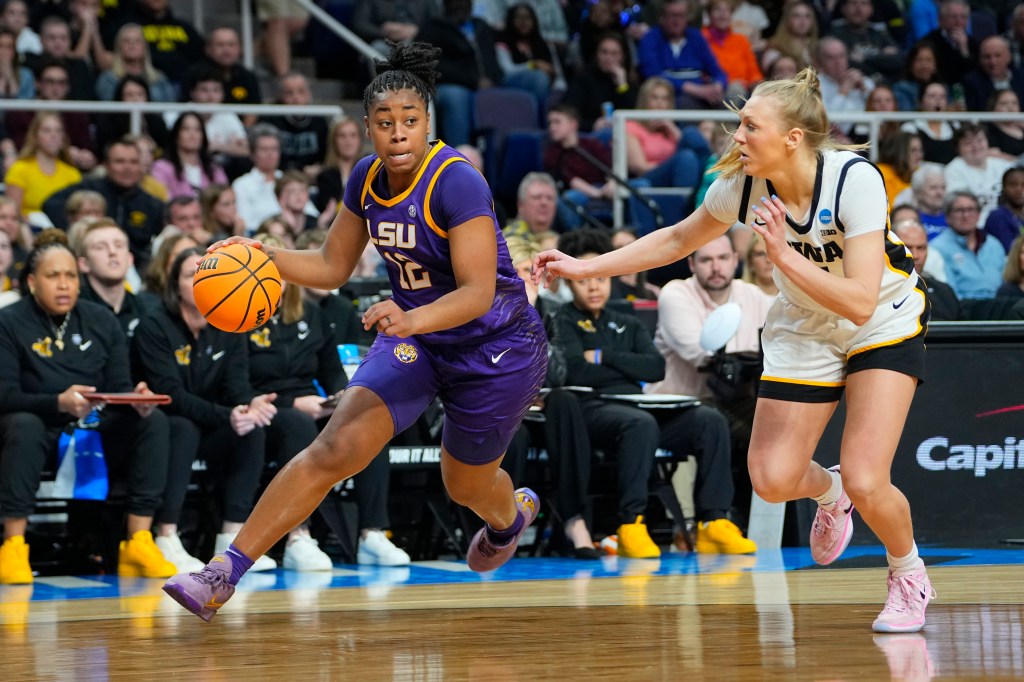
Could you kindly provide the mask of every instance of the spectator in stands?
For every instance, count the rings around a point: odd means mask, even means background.
[[[1009,254],[1013,241],[1024,232],[1024,167],[1016,166],[1008,169],[1003,173],[998,206],[991,211],[985,223],[985,231],[991,236],[999,240]]]
[[[235,192],[238,209],[247,229],[251,232],[255,231],[262,221],[281,212],[274,190],[277,179],[283,174],[280,169],[281,147],[279,131],[268,123],[259,123],[248,131],[253,164],[252,170],[236,179],[231,185]]]
[[[167,204],[165,208],[164,225],[169,226],[173,225],[181,232],[189,236],[198,243],[202,245],[207,245],[209,236],[204,229],[201,205],[196,197],[186,195],[172,198]]]
[[[6,274],[12,267],[14,262],[13,245],[10,236],[5,232],[0,230],[0,309],[18,301],[20,297],[17,284],[11,277]]]
[[[912,197],[909,203],[918,211],[920,221],[925,229],[929,240],[933,239],[946,229],[948,225],[945,212],[946,183],[944,168],[941,164],[926,162],[921,164],[911,177],[911,189]],[[896,199],[896,204],[904,203],[905,195]]]
[[[141,25],[128,23],[122,26],[117,32],[110,68],[99,75],[96,81],[96,94],[99,99],[109,101],[113,100],[118,82],[127,75],[134,75],[145,81],[148,87],[149,100],[157,102],[177,102],[177,91],[165,74],[154,67]]]
[[[66,227],[65,203],[72,193],[81,189],[87,189],[99,192],[107,202],[108,214],[129,234],[131,248],[137,267],[143,268],[149,263],[149,246],[162,225],[163,205],[159,200],[143,191],[140,186],[143,176],[140,150],[133,141],[116,141],[107,146],[105,165],[106,172],[103,177],[95,178],[91,177],[57,192],[44,202],[43,209],[55,226],[62,228]]]
[[[124,139],[135,144],[140,149],[140,162],[144,174],[140,186],[145,191],[163,202],[168,201],[170,197],[166,186],[151,175],[154,158],[158,150],[162,153],[162,149],[158,148],[153,138],[146,134],[126,135]]]
[[[106,307],[117,319],[128,340],[132,338],[139,323],[152,307],[152,299],[140,298],[128,290],[127,276],[133,262],[128,243],[128,236],[118,224],[109,218],[99,218],[82,229],[75,250],[79,269],[82,275],[81,286],[81,298]]]
[[[542,114],[546,111],[549,94],[553,91],[563,93],[567,87],[560,57],[554,43],[542,35],[536,13],[533,7],[525,2],[509,6],[504,24],[504,29],[497,35],[496,54],[498,63],[504,74],[503,86],[526,90],[535,96]],[[468,0],[461,0],[469,4]]]
[[[965,0],[942,0],[939,10],[939,27],[924,36],[923,40],[930,42],[934,47],[939,75],[948,86],[962,83],[965,75],[973,68],[978,56],[978,43],[967,31],[971,11],[970,4]]]
[[[484,0],[473,4],[479,9],[473,13],[481,16],[488,23],[499,31],[503,31],[509,28],[506,22],[509,16],[509,10],[517,5],[526,4],[533,10],[542,38],[553,43],[559,51],[563,50],[568,44],[570,36],[564,6],[559,0]]]
[[[152,172],[153,176],[167,187],[170,197],[188,196],[197,197],[204,188],[213,183],[227,184],[228,180],[223,168],[212,159],[206,132],[202,118],[194,112],[185,112],[175,121],[170,133],[170,144],[165,150],[165,157],[154,162]]]
[[[437,120],[439,136],[452,147],[468,143],[474,128],[475,92],[502,84],[504,74],[499,64],[495,45],[496,39],[494,32],[485,22],[471,16],[472,7],[469,0],[444,0],[444,15],[430,18],[421,27],[418,38],[443,50],[438,65],[440,78],[437,88]]]
[[[931,255],[929,251],[928,239],[923,226],[916,219],[906,219],[893,222],[893,232],[905,245],[913,257],[915,269],[922,278],[925,284],[931,309],[931,319],[938,321],[947,320],[958,320],[961,316],[960,302],[953,288],[926,270],[926,263]]]
[[[746,36],[732,29],[733,13],[738,0],[712,0],[708,6],[709,23],[702,29],[703,35],[722,70],[726,73],[729,81],[725,96],[734,101],[738,98],[748,95],[752,87],[764,78],[751,45]]]
[[[636,80],[629,47],[621,33],[610,32],[600,35],[593,54],[586,54],[584,71],[571,79],[564,102],[575,107],[579,113],[581,130],[590,131],[610,130],[612,122],[609,109],[633,109],[636,103]],[[601,6],[600,1],[594,8]]]
[[[72,165],[83,172],[91,170],[96,166],[97,162],[89,114],[85,112],[55,112],[62,124],[69,145],[68,149]],[[65,67],[59,63],[45,61],[40,63],[36,85],[36,99],[50,101],[64,101],[68,99],[69,76]],[[7,112],[4,120],[9,136],[19,148],[24,145],[26,132],[37,112],[24,110]]]
[[[161,239],[157,246],[151,262],[145,270],[144,281],[145,289],[139,294],[141,298],[147,298],[146,306],[150,308],[162,306],[162,299],[167,283],[171,268],[177,255],[186,250],[199,247],[198,243],[191,237],[175,229]]]
[[[558,194],[556,182],[550,174],[542,172],[530,172],[525,175],[518,186],[516,218],[503,228],[503,233],[506,238],[517,237],[524,238],[536,242],[540,236],[552,232],[555,223]]]
[[[780,22],[774,34],[767,42],[762,58],[762,70],[767,71],[780,56],[790,56],[796,62],[795,71],[812,65],[816,56],[819,31],[815,9],[811,3],[800,0],[792,0],[785,4]]]
[[[39,36],[28,24],[29,15],[27,3],[23,0],[6,0],[0,14],[0,23],[17,36],[16,43],[16,51],[23,60],[28,54],[37,55],[43,53],[43,46]]]
[[[947,202],[946,215],[950,228],[931,240],[931,247],[940,252],[946,264],[947,281],[961,300],[974,299],[989,299],[995,296],[1002,280],[1001,275],[1005,266],[1006,252],[998,240],[988,235],[979,226],[981,205],[977,197],[966,191],[952,191]]]
[[[100,305],[79,298],[79,269],[62,233],[55,230],[44,232],[28,260],[26,296],[0,313],[0,363],[5,369],[0,380],[0,429],[3,451],[0,460],[0,512],[4,517],[4,543],[0,550],[0,583],[33,583],[28,547],[24,542],[27,520],[35,505],[35,495],[45,466],[56,464],[57,442],[63,429],[90,414],[96,405],[82,395],[92,392],[132,392],[126,339],[114,316]],[[130,407],[107,407],[100,416],[98,427],[111,477],[127,480],[128,505],[127,538],[120,546],[117,571],[121,576],[159,578],[175,572],[154,543],[150,530],[155,509],[159,505],[166,478],[170,435],[166,418],[150,404]],[[144,382],[134,385],[134,392],[150,392]]]
[[[120,2],[116,8],[111,6],[101,9],[99,0],[69,0],[69,15],[71,34],[72,54],[76,57],[90,62],[94,72],[99,73],[111,68],[114,55],[107,48],[108,36],[116,25],[116,16],[121,8]]]
[[[174,83],[179,83],[189,67],[201,61],[204,55],[204,39],[191,23],[174,15],[171,10],[169,0],[136,0],[134,12],[129,20],[141,25],[146,40],[150,47],[150,52],[154,67],[164,73]]]
[[[922,118],[905,122],[900,129],[904,131],[918,133],[921,138],[925,160],[936,164],[947,164],[958,154],[954,137],[957,123],[926,118],[928,112],[948,111],[954,106],[949,103],[947,86],[942,81],[936,80],[921,87],[918,110],[922,112]]]
[[[35,97],[35,81],[32,72],[22,65],[15,48],[16,34],[9,29],[0,25],[0,99],[31,99]]]
[[[41,211],[43,204],[50,196],[66,187],[81,182],[81,173],[73,166],[67,138],[60,115],[55,112],[38,112],[30,125],[18,160],[9,168],[4,179],[6,195],[16,204],[24,218],[30,219],[31,214]]]
[[[1008,252],[1007,260],[1003,275],[1003,282],[997,292],[997,296],[1013,298],[1024,298],[1024,253],[1021,248],[1024,244],[1024,234],[1020,234],[1013,242]]]
[[[634,301],[639,300],[656,300],[661,288],[647,281],[647,272],[629,273],[615,277],[613,283],[613,297]],[[637,240],[638,236],[634,230],[629,228],[620,228],[613,231],[611,235],[611,241],[613,249],[619,249]]]
[[[204,189],[200,194],[200,206],[202,211],[204,232],[210,235],[209,242],[215,241],[232,236],[240,236],[245,234],[245,224],[238,213],[235,193],[231,187],[223,184],[212,184]]]
[[[1024,117],[1021,116],[1020,98],[1012,89],[996,89],[989,100],[988,111],[1008,113],[1007,117],[1003,120],[986,122],[986,133],[991,146],[1001,152],[1003,157],[1009,160],[1016,160],[1024,155]]]
[[[263,25],[262,44],[263,52],[273,75],[282,76],[292,69],[291,60],[292,40],[304,32],[309,21],[309,12],[303,7],[287,0],[258,0],[256,4],[257,16]]]
[[[900,50],[885,24],[871,21],[874,8],[872,0],[843,0],[838,8],[843,18],[832,21],[830,34],[843,42],[847,49],[850,65],[875,80],[891,82],[897,78],[902,66],[902,54]]]
[[[601,166],[608,168],[611,164],[611,153],[606,145],[594,138],[580,138],[578,131],[578,115],[570,105],[559,105],[552,108],[548,115],[549,143],[544,152],[544,169],[564,188],[558,207],[558,218],[565,230],[577,229],[582,223],[582,219],[575,210],[576,205],[585,207],[591,200],[610,201],[617,190],[616,182],[609,178]],[[633,224],[643,225],[643,233],[650,232],[654,227],[649,215],[635,197],[631,196],[629,203]],[[634,178],[628,182],[635,187],[649,186],[649,182],[642,178]]]
[[[327,214],[333,218],[336,214],[344,191],[344,187],[355,164],[363,155],[364,128],[354,119],[349,117],[342,117],[332,122],[329,134],[330,143],[325,157],[323,170],[316,177],[316,194],[314,200],[315,208],[322,214]]]
[[[980,202],[981,210],[980,220],[982,225],[992,210],[997,206],[1002,184],[1002,178],[1005,171],[1012,166],[1012,162],[991,154],[985,129],[977,123],[965,123],[958,130],[954,138],[959,155],[946,165],[945,172],[948,192],[965,191],[972,193]]]
[[[97,144],[99,149],[105,149],[110,143],[131,133],[130,113],[100,113],[95,115]],[[151,102],[149,83],[141,76],[127,74],[117,82],[112,95],[112,102]],[[161,150],[169,146],[170,136],[162,116],[157,113],[143,113],[141,119],[141,134],[149,137]]]
[[[617,0],[597,0],[588,6],[581,18],[578,36],[578,48],[585,67],[593,65],[594,56],[597,52],[599,42],[609,34],[614,36],[623,45],[627,45],[626,27],[621,15],[622,3]]]
[[[181,252],[173,262],[163,296],[164,305],[145,317],[138,327],[132,345],[133,366],[155,391],[172,396],[172,402],[165,407],[174,437],[171,444],[166,488],[162,504],[157,511],[157,545],[178,570],[198,570],[199,561],[182,546],[176,530],[195,458],[204,458],[223,488],[222,527],[216,538],[216,552],[226,549],[252,509],[264,463],[265,428],[276,414],[273,394],[256,395],[251,386],[245,336],[221,331],[209,326],[194,304],[192,282],[202,250],[191,249]],[[277,563],[268,557],[259,557],[252,570],[273,570]]]
[[[327,329],[331,344],[336,347],[340,345],[360,343],[363,333],[354,302],[346,296],[327,290],[303,287],[302,292],[304,300],[310,301],[318,306]],[[327,229],[317,229],[303,232],[296,241],[295,248],[317,250],[321,248],[326,239]],[[377,259],[383,263],[382,258],[377,254]]]
[[[734,278],[739,264],[739,257],[728,235],[723,235],[698,249],[688,258],[693,277],[667,283],[658,298],[658,326],[653,343],[666,360],[665,379],[652,385],[647,392],[696,396],[711,407],[697,409],[718,410],[727,418],[732,439],[732,463],[733,479],[740,491],[740,499],[749,499],[751,490],[745,463],[752,428],[755,402],[754,379],[761,372],[752,368],[749,382],[731,388],[737,393],[731,396],[712,389],[716,377],[707,371],[714,355],[700,345],[701,332],[710,313],[727,302],[737,303],[743,311],[737,332],[724,347],[724,352],[758,354],[760,350],[760,332],[764,325],[769,308],[775,299],[768,296],[756,285]],[[698,457],[698,481],[708,474],[706,467],[716,464],[717,458],[708,456],[704,462]],[[702,418],[713,422],[718,415],[708,414]],[[702,524],[698,529],[698,544],[701,539]]]
[[[695,190],[701,178],[704,165],[710,154],[707,142],[695,126],[688,125],[683,129],[669,118],[648,120],[627,120],[626,125],[627,166],[631,176],[643,178],[653,187],[668,187]],[[637,108],[647,110],[669,110],[673,108],[674,88],[670,82],[660,77],[653,77],[646,80],[638,91]]]
[[[433,0],[357,0],[352,20],[352,25],[354,32],[382,53],[387,53],[386,41],[399,42],[410,42],[416,37],[420,29],[429,19],[441,15],[441,4]]]
[[[291,226],[278,214],[263,221],[258,227],[254,234],[261,235],[270,235],[284,242],[288,248],[294,248],[295,238]]]
[[[843,42],[832,36],[824,36],[817,45],[816,62],[822,97],[826,110],[832,115],[844,112],[856,113],[865,111],[868,94],[875,88],[874,82],[858,69],[849,67],[847,48]],[[851,124],[837,124],[834,126],[847,135],[853,129]]]
[[[934,47],[929,42],[918,42],[910,48],[904,60],[904,70],[902,78],[893,83],[893,90],[900,111],[917,111],[922,88],[939,77]]]
[[[67,71],[68,85],[65,95],[61,97],[73,100],[95,100],[95,76],[87,61],[71,54],[71,33],[69,23],[61,16],[50,16],[42,21],[40,34],[43,50],[39,56],[31,55],[26,60],[26,65],[42,77],[40,67],[46,63],[57,63]]]
[[[774,281],[774,264],[768,259],[763,239],[755,233],[750,238],[744,253],[742,281],[756,285],[765,295],[774,298],[780,291]]]
[[[728,83],[728,77],[719,65],[700,30],[689,26],[691,6],[689,0],[668,0],[661,5],[658,27],[649,31],[638,44],[638,67],[643,77],[662,76],[671,82],[676,90],[676,105],[683,109],[698,109],[721,108]]]
[[[103,196],[97,192],[90,190],[78,190],[68,197],[65,207],[68,226],[73,225],[84,218],[104,218],[107,214],[107,204]],[[72,243],[72,250],[77,253],[77,247]]]
[[[0,276],[6,276],[13,287],[19,288],[27,256],[32,247],[33,238],[30,229],[21,219],[20,212],[14,201],[5,196],[0,196],[0,231],[6,234],[11,245],[12,253],[12,262],[4,270],[0,272]]]
[[[897,195],[910,188],[913,173],[923,162],[923,148],[920,137],[914,133],[900,131],[878,140],[878,159],[876,163],[882,174],[890,210],[895,206]]]
[[[1024,4],[1018,3],[1014,8],[1011,15],[1006,32],[1004,36],[1007,40],[1011,49],[1012,63],[1013,69],[1020,69],[1024,68]]]
[[[997,89],[1011,89],[1019,98],[1024,96],[1024,69],[1015,69],[1011,67],[1010,43],[1002,36],[991,36],[982,41],[979,47],[978,66],[964,75],[963,86],[968,110],[978,111],[986,109],[992,96]]]
[[[877,85],[868,95],[865,106],[865,112],[893,112],[897,111],[896,99],[893,90],[887,85]],[[875,142],[880,144],[883,139],[895,135],[900,129],[900,121],[882,121],[879,126]],[[850,137],[851,142],[858,144],[870,143],[871,139],[870,133],[871,129],[867,124],[854,124]]]
[[[533,440],[534,429],[529,428],[529,420],[521,425],[508,447],[501,466],[517,481],[527,481],[527,452],[531,444],[545,448],[548,455],[548,468],[551,473],[555,499],[554,503],[571,557],[587,560],[599,559],[601,555],[596,549],[586,520],[591,469],[592,448],[579,399],[575,394],[562,388],[566,377],[566,364],[561,349],[549,344],[545,387],[552,390],[535,403],[545,417],[539,428],[544,437],[539,443]],[[547,324],[551,321],[542,308],[544,299],[538,297],[538,286],[533,283],[530,274],[533,257],[540,252],[536,245],[526,240],[512,238],[508,243],[510,257],[525,287],[530,304],[536,306]]]
[[[264,116],[263,121],[277,128],[280,147],[280,167],[285,170],[292,169],[302,170],[311,178],[315,178],[320,170],[327,146],[327,124],[325,118],[318,116],[294,115]],[[307,79],[302,74],[291,72],[281,77],[279,81],[279,103],[296,106],[304,106],[312,104],[312,95]]]
[[[241,64],[241,41],[238,33],[233,27],[219,26],[210,31],[204,49],[205,57],[202,62],[192,65],[183,78],[183,91],[191,92],[198,76],[207,67],[212,67],[222,83],[223,93],[223,101],[228,104],[262,104],[262,98],[259,80],[253,71]],[[253,126],[258,118],[254,115],[246,115],[241,118],[246,126]],[[280,73],[287,73],[287,69]]]
[[[245,127],[237,114],[226,111],[199,114],[208,140],[208,150],[211,155],[216,155],[219,162],[225,166],[237,167],[241,165],[246,167],[250,153]],[[219,73],[213,66],[198,70],[194,75],[193,85],[189,93],[191,102],[216,105],[224,103],[224,86]],[[168,112],[165,116],[165,122],[172,127],[178,116],[177,112]]]
[[[796,60],[788,55],[780,55],[770,62],[765,72],[765,77],[767,80],[788,79],[794,78],[798,72]]]
[[[310,202],[309,181],[306,175],[298,171],[291,170],[284,173],[277,181],[275,185],[275,193],[281,212],[275,216],[289,228],[289,241],[294,242],[295,238],[304,231],[318,227],[318,215]],[[325,221],[329,223],[333,216],[328,215]]]

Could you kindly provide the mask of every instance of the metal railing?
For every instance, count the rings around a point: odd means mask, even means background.
[[[614,111],[612,119],[612,169],[619,177],[628,177],[626,142],[626,120],[642,121],[660,119],[667,119],[693,124],[708,120],[736,123],[737,119],[735,114],[727,110],[630,110],[622,109]],[[876,141],[881,124],[890,121],[998,122],[1007,120],[1008,113],[970,111],[966,112],[934,112],[923,116],[921,112],[875,112],[830,114],[830,122],[838,124],[867,124],[869,128],[868,141]],[[623,224],[625,194],[618,192],[613,203],[613,217],[615,226]],[[877,146],[872,144],[869,149],[869,158],[873,161],[877,160]]]

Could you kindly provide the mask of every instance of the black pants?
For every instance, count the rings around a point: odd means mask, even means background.
[[[171,443],[164,502],[158,511],[156,521],[160,523],[178,524],[192,471],[192,463],[198,456],[206,461],[210,473],[220,478],[223,489],[223,520],[229,522],[241,523],[245,521],[252,509],[264,464],[265,438],[264,428],[257,428],[245,436],[238,436],[227,422],[217,427],[209,428],[201,426],[184,417],[169,416]]]
[[[707,405],[701,405],[680,410],[657,410],[658,418],[661,428],[660,447],[671,452],[680,458],[689,455],[696,456],[697,470],[694,493],[694,505],[698,520],[709,521],[725,517],[733,502],[734,492],[731,463],[731,443],[729,422],[721,412]]]
[[[169,442],[169,427],[167,417],[157,410],[145,419],[131,408],[109,408],[103,412],[99,427],[110,481],[126,480],[129,513],[141,516],[152,516],[161,502],[166,483]],[[32,513],[42,473],[47,466],[55,470],[57,461],[57,444],[63,427],[47,425],[38,415],[26,412],[16,412],[0,416],[0,441],[3,445],[0,460],[0,514],[8,518],[25,518]]]
[[[634,523],[638,515],[644,514],[647,507],[649,488],[649,481],[660,436],[658,422],[651,413],[632,406],[593,398],[583,397],[580,401],[590,439],[595,446],[616,459],[619,497],[619,523]]]
[[[355,499],[359,516],[359,528],[384,529],[390,526],[387,504],[389,495],[390,467],[388,457],[378,454],[364,470],[354,476],[355,488]],[[308,415],[294,408],[280,408],[267,429],[267,454],[282,467],[316,438],[326,421],[319,423]]]
[[[571,392],[555,389],[545,397],[543,412],[546,420],[535,427],[540,433],[549,458],[549,464],[555,478],[555,507],[563,521],[584,513],[590,479],[592,450],[587,428],[579,398]],[[525,479],[527,451],[531,443],[531,429],[525,422],[517,432],[506,453],[502,466],[517,484]]]

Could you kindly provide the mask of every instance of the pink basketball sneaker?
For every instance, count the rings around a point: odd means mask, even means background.
[[[918,568],[896,576],[890,569],[888,580],[889,595],[884,608],[874,622],[872,627],[875,632],[886,633],[911,633],[920,631],[925,623],[925,613],[928,603],[937,596],[932,587],[923,564]]]
[[[821,565],[828,565],[837,559],[847,547],[852,537],[853,531],[852,511],[854,507],[844,490],[839,499],[833,506],[831,511],[819,506],[815,516],[810,535],[810,547],[814,561]],[[828,470],[838,473],[840,469],[839,464]]]
[[[528,488],[520,488],[515,491],[515,499],[517,507],[524,517],[524,522],[521,530],[510,542],[501,546],[494,545],[490,540],[486,532],[486,526],[480,529],[472,538],[467,555],[467,563],[474,572],[485,572],[495,570],[508,561],[514,554],[519,541],[525,531],[537,516],[540,506],[539,496]]]

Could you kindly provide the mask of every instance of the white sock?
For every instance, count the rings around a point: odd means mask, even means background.
[[[842,481],[840,473],[835,471],[825,470],[830,475],[832,480],[831,487],[819,496],[812,498],[822,507],[828,509],[834,506],[839,500],[842,494]]]
[[[886,557],[890,568],[894,574],[903,574],[923,566],[923,563],[919,557],[918,553],[918,549],[915,542],[910,553],[904,557],[898,558],[886,552]]]

